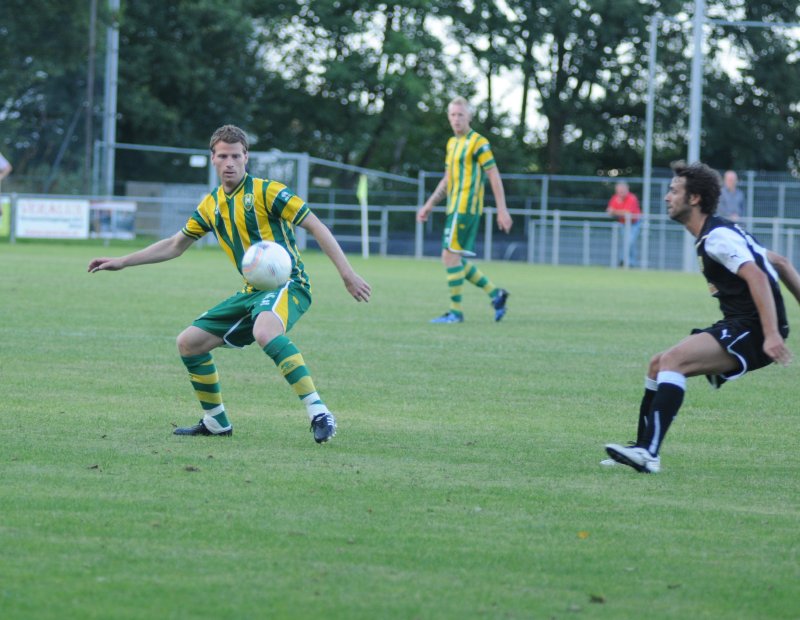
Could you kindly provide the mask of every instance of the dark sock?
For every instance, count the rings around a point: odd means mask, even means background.
[[[644,440],[647,427],[647,418],[652,407],[652,403],[657,391],[657,381],[646,376],[645,383],[645,390],[640,405],[636,444],[643,445]]]
[[[658,389],[653,400],[651,411],[647,417],[647,426],[643,442],[639,444],[650,452],[652,456],[657,456],[661,445],[670,426],[682,404],[685,393],[686,376],[670,371],[660,371],[658,375]]]

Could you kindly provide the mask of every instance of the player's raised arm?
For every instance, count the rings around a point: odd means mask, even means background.
[[[300,225],[313,235],[320,247],[336,267],[349,293],[358,301],[368,302],[371,294],[371,286],[355,272],[350,264],[336,239],[327,227],[313,213],[309,213]]]
[[[181,232],[179,232],[171,237],[158,241],[143,249],[121,257],[101,257],[92,259],[88,266],[88,272],[92,273],[104,270],[115,271],[132,266],[162,262],[173,259],[182,254],[195,240]]]
[[[785,285],[800,304],[800,274],[787,258],[772,251],[768,251],[767,254],[768,259],[775,269],[784,285]]]

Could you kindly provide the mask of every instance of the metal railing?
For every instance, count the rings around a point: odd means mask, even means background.
[[[485,208],[480,234],[475,247],[478,256],[484,260],[507,260],[541,264],[615,267],[691,271],[696,269],[692,238],[681,225],[672,221],[664,214],[652,214],[643,220],[637,242],[639,263],[631,266],[627,254],[620,251],[620,247],[627,247],[632,223],[619,224],[603,213],[555,209],[509,209],[515,223],[510,235],[499,233],[494,225],[495,208]],[[427,223],[416,222],[417,205],[371,205],[366,208],[367,220],[362,219],[362,204],[308,203],[311,208],[331,229],[346,251],[384,256],[437,257],[441,254],[441,237],[445,211],[443,207],[435,208]],[[17,203],[22,198],[49,198],[80,199],[101,205],[116,201],[136,203],[135,231],[138,236],[165,237],[180,229],[195,209],[197,201],[186,197],[179,198],[136,196],[117,197],[89,196],[80,197],[25,194],[2,195],[12,214],[11,241],[15,240],[14,216]],[[744,217],[741,223],[767,247],[786,256],[796,265],[800,258],[797,238],[800,233],[800,218],[774,217]],[[314,245],[313,239],[309,237],[306,244]]]

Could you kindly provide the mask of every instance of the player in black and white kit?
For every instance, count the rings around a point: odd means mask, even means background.
[[[605,448],[610,458],[602,464],[622,463],[644,473],[660,472],[659,448],[683,401],[687,377],[705,375],[714,387],[775,362],[787,365],[793,357],[783,341],[790,333],[778,279],[784,283],[800,303],[800,275],[785,257],[767,250],[738,225],[715,214],[722,186],[718,173],[703,163],[685,164],[681,162],[672,165],[674,176],[665,199],[670,218],[683,224],[696,239],[697,254],[711,293],[718,301],[724,318],[709,328],[692,330],[692,334],[674,346],[651,359],[645,383],[645,392],[640,406],[637,442],[631,446],[608,444]]]

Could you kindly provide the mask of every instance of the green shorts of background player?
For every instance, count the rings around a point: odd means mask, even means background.
[[[325,443],[337,432],[335,418],[318,393],[301,353],[286,334],[311,305],[309,280],[304,271],[294,234],[295,227],[300,226],[310,233],[338,271],[347,290],[356,301],[369,301],[372,287],[355,273],[331,232],[308,208],[304,201],[279,182],[253,177],[246,173],[248,142],[246,134],[238,127],[226,125],[217,129],[211,139],[211,160],[221,181],[220,185],[203,199],[182,230],[143,249],[118,258],[101,257],[89,261],[88,272],[115,271],[132,266],[167,261],[182,255],[193,243],[208,233],[214,234],[221,248],[241,274],[241,259],[250,245],[264,239],[283,245],[292,258],[292,276],[285,285],[273,291],[255,291],[249,286],[201,315],[177,337],[177,346],[204,414],[194,426],[176,428],[175,435],[230,436],[233,430],[223,400],[219,377],[212,353],[217,346],[243,347],[255,342],[274,363],[306,408],[316,443]],[[202,283],[202,273],[195,280]]]

